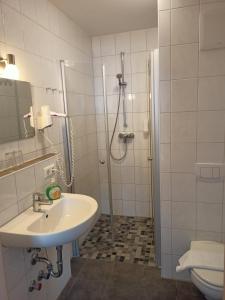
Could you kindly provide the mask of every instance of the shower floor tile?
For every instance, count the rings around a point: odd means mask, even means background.
[[[151,266],[155,266],[154,236],[154,231],[152,221],[153,220],[149,218],[114,216],[113,235],[111,230],[110,219],[109,215],[102,215],[99,219],[80,247],[80,257],[85,258],[115,262],[119,262],[143,265]]]

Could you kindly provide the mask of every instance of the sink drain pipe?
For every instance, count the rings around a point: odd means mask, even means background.
[[[63,264],[62,253],[63,245],[62,247],[61,245],[56,247],[57,255],[57,261],[56,263],[57,267],[57,271],[54,271],[53,265],[51,261],[48,258],[39,256],[37,253],[32,258],[32,262],[31,260],[32,265],[34,265],[38,262],[41,262],[46,264],[47,266],[47,273],[41,273],[39,277],[40,280],[44,278],[45,279],[49,279],[50,277],[50,276],[54,278],[58,278],[62,275],[63,271]]]
[[[60,246],[58,246],[56,247],[57,255],[57,271],[55,272],[52,266],[51,272],[51,276],[55,278],[57,278],[61,276],[63,272],[63,265],[62,252],[62,248],[64,247]]]

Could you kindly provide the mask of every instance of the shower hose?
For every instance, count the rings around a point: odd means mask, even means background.
[[[115,136],[116,130],[118,123],[120,107],[121,100],[121,96],[122,88],[120,84],[119,87],[119,96],[118,100],[117,109],[116,118],[114,126],[113,131],[110,142],[110,155],[112,159],[116,161],[120,161],[124,159],[126,157],[127,153],[127,140],[125,137],[124,141],[125,147],[124,153],[121,157],[117,157],[113,154],[112,150],[112,146]]]

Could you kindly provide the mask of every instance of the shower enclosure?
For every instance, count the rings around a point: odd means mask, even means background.
[[[127,119],[126,102],[134,97],[134,101],[138,101],[133,94],[126,95],[127,82],[125,80],[125,76],[124,72],[125,68],[124,62],[125,52],[120,52],[121,66],[121,72],[115,76],[118,80],[117,88],[118,90],[115,119],[113,123],[111,136],[109,130],[109,109],[108,111],[109,104],[106,80],[106,68],[103,63],[102,68],[103,96],[105,130],[106,138],[106,151],[108,176],[111,176],[111,164],[116,163],[120,163],[124,161],[128,153],[128,142],[132,143],[135,138],[134,128],[128,124]],[[147,66],[147,81],[146,110],[145,115],[142,121],[143,129],[143,133],[148,141],[148,150],[147,154],[144,158],[146,165],[149,163],[150,173],[150,192],[149,196],[153,201],[153,197],[158,191],[155,184],[156,171],[158,167],[157,152],[155,148],[158,143],[158,129],[157,125],[158,121],[157,117],[158,107],[158,103],[155,102],[158,97],[158,88],[157,84],[158,80],[157,77],[158,51],[156,50],[151,52],[146,62]],[[122,147],[122,155],[117,157],[113,153],[113,143],[116,138]],[[109,189],[110,215],[113,215],[112,186],[112,181],[108,180]],[[118,118],[122,108],[122,126],[118,126]],[[150,214],[153,220],[154,216],[154,204],[152,200],[151,211]],[[101,165],[106,161],[100,160]],[[120,129],[117,131],[117,126]],[[136,116],[132,115],[134,119]]]
[[[111,259],[128,260],[128,256],[139,263],[145,263],[144,255],[152,256],[152,250],[156,245],[156,260],[159,264],[160,253],[159,218],[159,211],[158,152],[159,154],[158,143],[159,132],[157,116],[158,107],[157,96],[157,71],[158,67],[157,50],[145,56],[146,68],[142,74],[131,72],[128,67],[130,56],[126,53],[122,52],[114,58],[117,60],[117,72],[112,73],[107,63],[108,58],[102,57],[100,64],[100,71],[95,79],[95,95],[92,94],[91,83],[91,77],[83,73],[82,78],[83,84],[76,84],[78,80],[77,70],[74,64],[63,61],[61,65],[64,75],[64,98],[65,110],[72,119],[75,143],[76,147],[75,153],[76,163],[74,192],[86,194],[98,199],[101,211],[103,215],[92,231],[94,235],[88,237],[88,242],[84,241],[81,247],[81,257],[89,257],[87,249],[90,250],[95,241],[100,240],[105,242],[91,252],[91,256],[103,258],[105,256]],[[112,235],[107,233],[112,231],[113,227],[116,244],[123,242],[121,247],[129,248],[136,253],[138,246],[134,244],[141,232],[148,232],[143,237],[141,247],[145,254],[137,258],[135,255],[118,250],[113,244]],[[68,162],[71,156],[70,143],[68,142],[65,149]],[[65,123],[65,140],[68,140],[68,124]],[[133,236],[130,241],[129,236],[131,232]],[[98,111],[98,100],[101,106]],[[94,95],[95,99],[96,111],[94,105]],[[98,228],[99,224],[104,227]],[[103,235],[98,235],[104,231]],[[101,254],[107,249],[106,253]]]
[[[113,199],[112,195],[113,191],[112,185],[111,170],[111,160],[118,163],[123,162],[126,158],[128,150],[128,144],[129,140],[134,139],[134,133],[125,130],[128,128],[127,118],[126,103],[126,92],[127,84],[125,81],[125,53],[121,51],[120,55],[121,69],[121,73],[119,73],[115,76],[118,80],[118,99],[116,105],[116,112],[114,124],[113,123],[111,137],[109,132],[108,103],[106,83],[106,72],[105,65],[102,65],[102,72],[103,94],[104,118],[105,127],[106,143],[107,172],[108,174],[109,204],[111,225],[113,225]],[[113,143],[116,138],[119,138],[119,141],[122,142],[123,148],[123,153],[118,155],[119,156],[114,155],[113,148]],[[119,116],[121,108],[122,105],[122,115],[123,119],[122,122],[123,126],[123,130],[117,133],[117,129],[119,120]],[[100,163],[102,164],[106,163],[100,159]]]
[[[146,163],[147,165],[149,162],[149,196],[151,203],[151,210],[149,214],[154,229],[154,236],[153,238],[156,246],[155,253],[155,260],[158,265],[160,264],[160,245],[161,241],[160,232],[160,199],[159,195],[160,191],[159,174],[159,122],[158,117],[159,113],[158,92],[158,50],[153,50],[147,58],[147,106],[146,115],[143,120],[143,133],[148,139],[148,148],[147,157],[145,157]],[[111,163],[123,161],[127,155],[128,148],[127,144],[135,138],[135,133],[130,131],[129,125],[127,121],[126,100],[127,102],[126,93],[127,83],[125,80],[125,52],[120,52],[121,68],[121,72],[116,75],[118,82],[118,98],[115,122],[113,127],[113,131],[110,138],[109,128],[108,124],[109,122],[108,118],[109,114],[108,109],[108,102],[106,82],[106,72],[104,63],[102,69],[104,112],[104,116],[106,133],[106,144],[110,140],[109,147],[106,147],[107,165],[108,177],[111,179],[108,181],[109,197],[109,202],[111,222],[113,222],[113,199],[112,194],[113,192],[111,176]],[[119,130],[118,137],[124,147],[124,153],[119,157],[114,157],[113,152],[112,145],[118,123],[118,118],[121,107],[122,107],[122,120],[123,128]],[[129,95],[128,99],[133,97]],[[121,97],[122,99],[122,106],[121,103]]]
[[[137,74],[131,74],[133,79],[126,71],[126,53],[122,52],[116,57],[119,62],[118,73],[112,74],[107,68],[108,58],[102,58],[102,77],[97,79],[102,80],[102,98],[103,114],[97,116],[99,160],[101,191],[101,197],[102,213],[109,214],[112,229],[107,227],[106,232],[101,236],[103,230],[101,226],[106,223],[103,217],[93,231],[93,234],[89,235],[88,240],[101,240],[105,239],[108,243],[102,243],[102,248],[97,246],[91,254],[101,259],[105,256],[115,260],[111,252],[117,255],[115,241],[123,241],[124,247],[131,248],[137,252],[137,246],[135,249],[135,241],[129,244],[125,233],[129,231],[132,226],[139,232],[147,230],[150,234],[140,246],[144,254],[133,258],[131,253],[123,251],[119,259],[126,260],[130,254],[134,262],[151,264],[148,256],[145,252],[145,243],[157,246],[154,254],[156,263],[160,265],[160,258],[159,181],[159,150],[158,146],[159,142],[158,113],[158,51],[156,50],[145,56],[146,72],[142,79],[147,81],[143,85],[143,91],[137,87],[134,79]],[[108,229],[112,231],[112,243],[106,233]],[[90,257],[84,248],[81,252],[83,257]],[[119,230],[119,226],[132,223],[123,229],[123,233]],[[90,250],[92,246],[88,241],[84,246]],[[147,226],[140,222],[150,222]],[[113,251],[106,250],[107,246]],[[147,253],[152,252],[148,248]],[[137,234],[135,239],[139,239]]]

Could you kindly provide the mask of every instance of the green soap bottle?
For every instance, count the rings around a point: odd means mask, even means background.
[[[56,182],[55,178],[53,178],[55,177],[51,178],[50,183],[46,186],[45,191],[46,197],[50,200],[55,200],[60,199],[61,195],[61,188],[59,184],[57,183]]]

